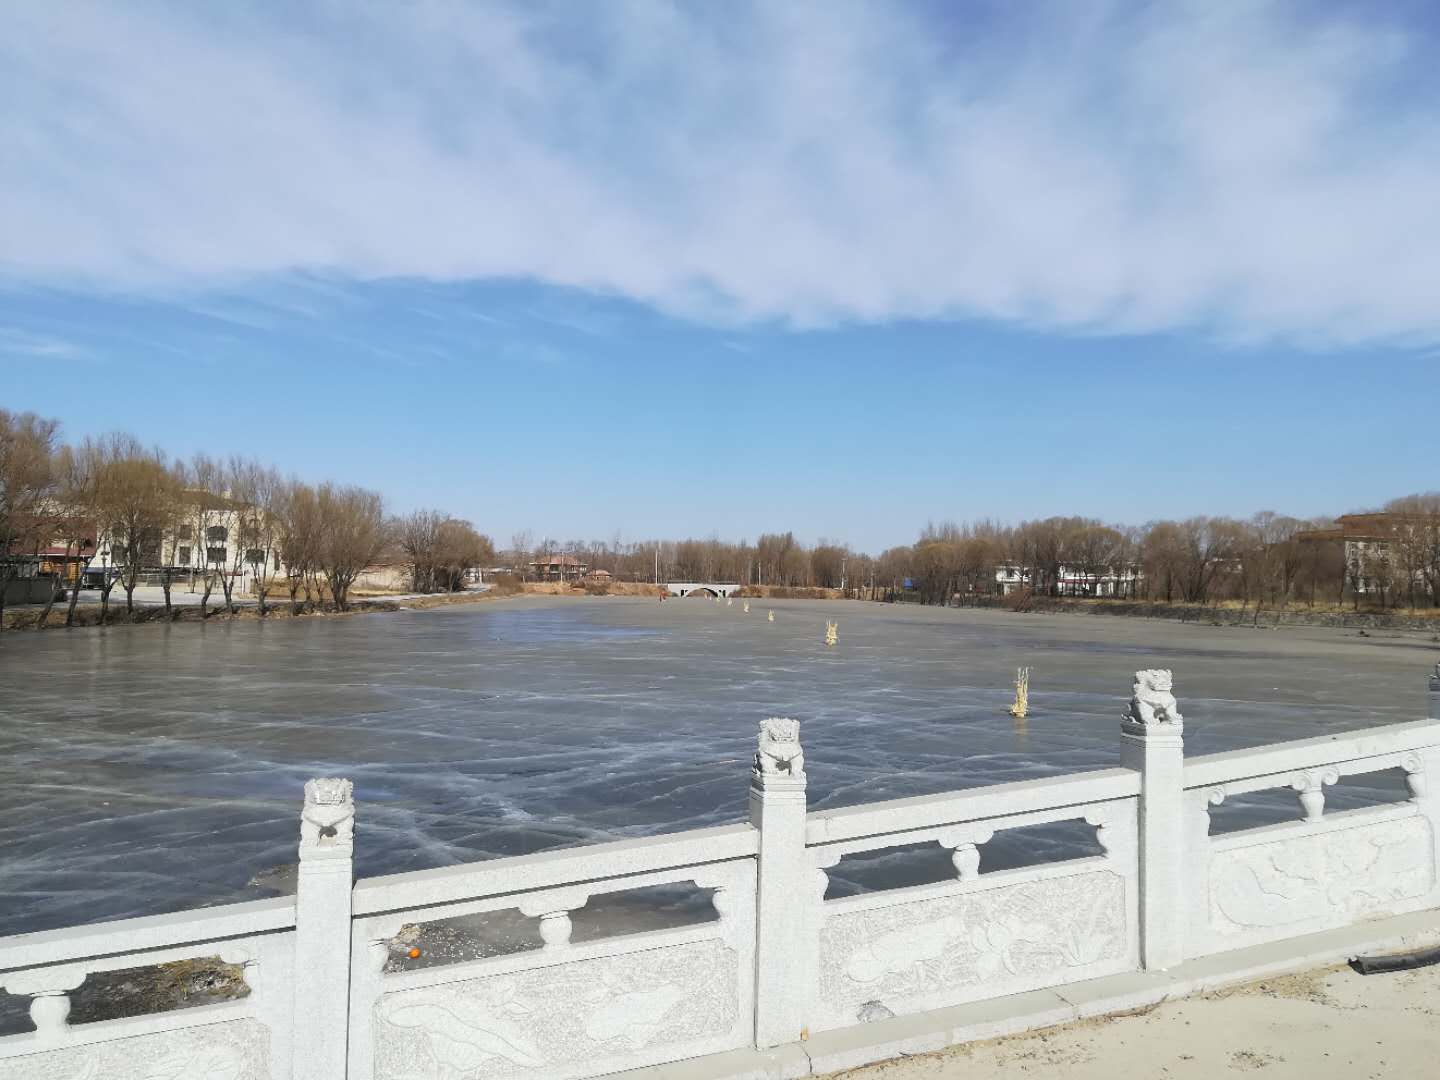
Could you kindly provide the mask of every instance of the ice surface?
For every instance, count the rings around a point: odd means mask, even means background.
[[[1333,631],[1261,631],[1103,617],[1019,615],[852,603],[775,602],[776,623],[738,606],[615,598],[531,598],[428,611],[331,618],[4,634],[0,649],[0,935],[271,894],[252,877],[276,884],[295,857],[302,783],[312,775],[350,775],[357,785],[357,872],[371,875],[742,820],[757,720],[780,714],[801,719],[813,809],[1117,765],[1119,717],[1137,667],[1174,667],[1191,754],[1423,717],[1425,674],[1435,648],[1417,640],[1345,637]],[[1005,714],[1016,666],[1031,666],[1031,716],[1021,725]],[[840,619],[840,646],[822,645],[826,618]],[[1071,850],[1057,833],[1055,854]],[[987,870],[1004,851],[987,851]]]

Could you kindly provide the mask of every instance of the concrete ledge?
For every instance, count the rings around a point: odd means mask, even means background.
[[[800,1044],[790,1044],[769,1050],[744,1049],[611,1074],[617,1080],[792,1080],[813,1075],[809,1058]]]
[[[1074,1007],[1052,990],[1041,990],[830,1031],[813,1036],[804,1046],[811,1059],[813,1075],[821,1075],[896,1057],[928,1053],[956,1044],[1010,1034],[1031,1028],[1052,1026],[1074,1018]]]
[[[954,1045],[1062,1024],[1070,1021],[1143,1008],[1171,999],[1273,976],[1341,962],[1360,954],[1440,943],[1440,910],[1427,910],[1192,960],[1166,971],[1132,972],[820,1033],[805,1041],[765,1051],[747,1049],[611,1075],[628,1080],[791,1080],[796,1077],[817,1076],[895,1058],[932,1052]]]

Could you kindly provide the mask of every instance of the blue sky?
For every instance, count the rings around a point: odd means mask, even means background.
[[[251,453],[298,475],[371,484],[398,510],[433,504],[470,518],[503,542],[520,527],[551,538],[743,535],[784,528],[876,549],[909,540],[927,519],[1084,513],[1125,522],[1196,513],[1338,512],[1439,485],[1440,96],[1428,8],[1415,4],[1092,4],[484,5],[126,6],[69,3],[9,7],[0,24],[0,405],[61,416],[71,436],[123,427],[177,455]]]

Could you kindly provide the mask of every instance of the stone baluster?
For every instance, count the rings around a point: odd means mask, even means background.
[[[1109,806],[1101,805],[1089,808],[1082,817],[1085,822],[1095,827],[1095,838],[1102,850],[1104,857],[1119,860],[1130,860],[1134,858],[1134,835],[1131,830],[1117,823],[1117,811]]]
[[[367,919],[368,931],[363,950],[354,954],[352,961],[358,970],[361,963],[376,975],[382,975],[393,955],[407,953],[409,949],[403,942],[397,943],[399,936],[404,930],[407,924],[403,917],[393,916],[383,919]]]
[[[1290,785],[1297,793],[1307,822],[1316,822],[1322,818],[1325,798],[1323,791],[1323,785],[1336,783],[1339,778],[1338,771],[1332,767],[1306,770],[1296,773]]]
[[[523,899],[516,905],[523,915],[540,919],[539,931],[546,950],[569,948],[572,929],[571,912],[584,907],[588,902],[590,893],[581,889],[563,889],[534,894]]]
[[[1141,773],[1139,812],[1140,939],[1142,963],[1146,969],[1165,969],[1180,963],[1184,954],[1185,888],[1184,838],[1183,719],[1172,691],[1172,673],[1167,670],[1145,670],[1136,672],[1130,705],[1122,720],[1122,764]]]
[[[731,888],[720,886],[713,889],[711,896],[711,905],[717,914],[718,920],[722,925],[728,924],[735,916],[735,901]]]
[[[1190,825],[1193,835],[1192,842],[1197,845],[1207,842],[1211,833],[1211,817],[1210,808],[1221,805],[1227,797],[1227,790],[1222,784],[1208,789],[1198,789],[1191,793],[1193,809]]]
[[[352,782],[343,778],[312,779],[305,786],[305,801],[302,809],[296,899],[295,963],[295,1016],[305,1020],[295,1026],[292,1075],[296,1077],[337,1078],[346,1075],[350,980],[354,807]]]
[[[63,1045],[68,1039],[70,1032],[68,1017],[71,1010],[70,994],[84,982],[87,972],[81,967],[69,965],[60,967],[33,970],[0,977],[4,990],[13,995],[31,997],[29,1015],[36,1029],[34,1038],[40,1043],[47,1046]]]
[[[572,921],[568,911],[555,911],[546,913],[540,916],[540,932],[545,948],[555,948],[568,946],[572,931]]]
[[[1402,758],[1401,765],[1406,775],[1406,782],[1410,797],[1410,801],[1418,803],[1423,801],[1427,793],[1427,787],[1423,757],[1417,752],[1411,752]]]
[[[29,1014],[39,1037],[46,1042],[61,1042],[68,1034],[68,1016],[71,1010],[71,1004],[68,992],[56,990],[38,993],[32,997]]]
[[[829,887],[829,870],[837,865],[843,856],[834,846],[812,848],[809,852],[813,867],[812,881],[816,899],[822,902]]]
[[[939,843],[944,847],[951,849],[951,860],[959,880],[970,881],[978,878],[981,858],[979,846],[988,842],[993,837],[993,831],[987,828],[977,827],[976,828],[947,830],[938,837]]]
[[[756,921],[755,1042],[760,1049],[797,1041],[808,1031],[809,996],[816,982],[817,914],[822,901],[814,896],[817,888],[823,897],[825,875],[811,864],[806,852],[806,781],[797,720],[775,718],[762,721],[749,792],[750,823],[759,831]]]

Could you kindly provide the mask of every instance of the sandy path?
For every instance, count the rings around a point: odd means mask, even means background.
[[[946,1051],[834,1074],[852,1080],[919,1080],[1011,1076],[1035,1080],[1095,1080],[1259,1076],[1267,1080],[1349,1080],[1440,1077],[1440,965],[1409,972],[1362,977],[1344,966],[1265,980],[1229,990],[1169,1003],[1132,1016],[1084,1021],[1042,1031],[971,1044]]]

